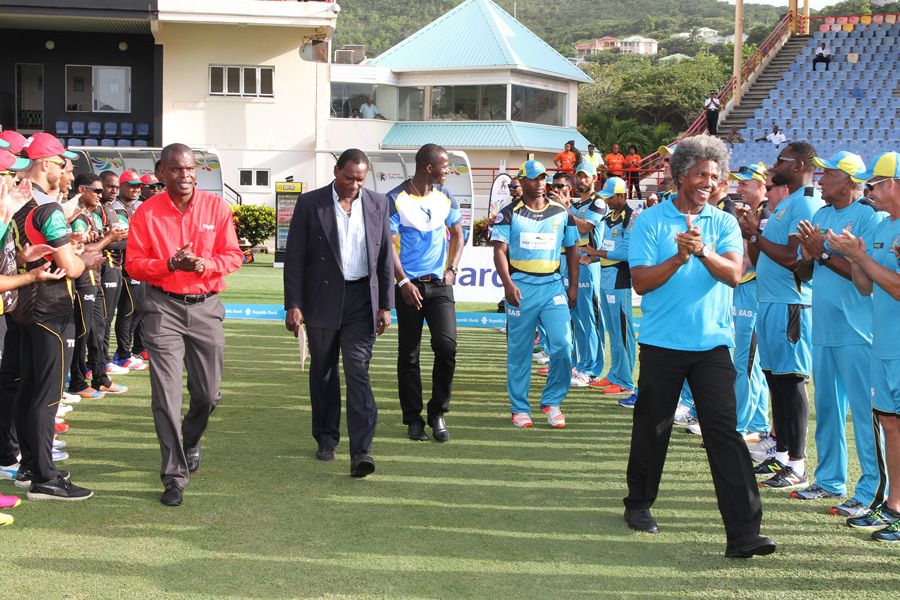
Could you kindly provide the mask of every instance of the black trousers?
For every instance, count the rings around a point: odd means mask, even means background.
[[[89,387],[85,378],[87,369],[87,351],[93,328],[95,307],[98,297],[98,286],[86,286],[81,288],[76,288],[73,317],[75,328],[75,344],[71,363],[70,378],[68,389],[70,393],[78,393]]]
[[[34,473],[34,482],[45,482],[59,474],[52,460],[52,446],[57,408],[63,392],[65,375],[68,371],[73,354],[75,329],[71,312],[63,316],[24,326],[21,345],[22,363],[22,380],[18,391],[16,411],[16,425],[22,457],[21,462],[22,468],[30,470]]]
[[[736,402],[734,386],[736,374],[729,351],[723,346],[702,352],[680,351],[641,344],[640,351],[641,371],[638,384],[638,398],[634,410],[631,446],[627,473],[628,495],[623,501],[628,509],[647,509],[656,501],[677,405],[683,381],[687,379],[693,393],[719,507],[729,542],[759,534],[762,512],[760,498],[750,456],[742,437],[736,432]]]
[[[640,185],[640,171],[627,171],[628,197],[630,199],[636,196],[639,200],[642,199]]]
[[[11,465],[18,462],[19,444],[15,425],[16,399],[21,377],[21,347],[22,327],[9,316],[0,316],[0,327],[4,332],[2,340],[2,359],[0,359],[0,465]]]
[[[719,111],[715,110],[706,110],[706,116],[708,131],[709,135],[716,135],[717,133],[718,120],[719,116]]]
[[[336,446],[340,438],[341,394],[338,367],[339,353],[342,358],[347,391],[347,426],[351,456],[361,453],[369,453],[377,420],[377,407],[370,382],[369,367],[375,337],[369,283],[367,279],[345,284],[340,330],[306,326],[306,330],[310,356],[309,382],[312,411],[312,433],[318,444]]]
[[[396,289],[398,332],[398,356],[397,360],[398,390],[404,425],[422,421],[423,397],[420,364],[420,353],[423,322],[427,321],[430,334],[430,341],[434,357],[432,373],[432,394],[427,406],[429,425],[432,417],[440,416],[448,412],[456,363],[457,337],[454,299],[452,286],[444,284],[439,279],[427,282],[413,281],[406,285],[416,285],[422,297],[422,307],[419,311],[403,302],[400,289]]]
[[[107,312],[107,293],[101,280],[101,285],[97,286],[97,295],[93,306],[91,326],[87,341],[87,354],[86,363],[87,367],[92,372],[90,386],[96,390],[104,385],[109,386],[113,381],[106,375],[107,353],[106,337],[111,319]]]
[[[831,57],[816,56],[813,60],[813,71],[816,71],[817,64],[821,63],[825,63],[825,71],[829,70],[830,63]]]
[[[115,327],[116,343],[116,354],[119,360],[124,360],[131,357],[134,330],[139,321],[138,308],[145,294],[145,289],[142,283],[131,279],[123,271],[121,289],[117,306]]]
[[[102,356],[105,373],[105,365],[110,362],[111,358],[109,350],[112,330],[112,321],[116,316],[119,299],[122,293],[123,279],[121,270],[104,264],[101,275],[101,282],[103,289],[105,313],[104,322]]]

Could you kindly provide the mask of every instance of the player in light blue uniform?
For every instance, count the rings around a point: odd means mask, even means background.
[[[531,160],[523,164],[518,175],[524,192],[521,199],[506,206],[497,214],[491,236],[497,272],[503,283],[506,300],[508,341],[507,384],[513,424],[518,427],[532,427],[529,403],[531,352],[536,327],[540,324],[545,332],[544,345],[550,357],[549,373],[542,393],[540,406],[549,423],[556,428],[565,427],[565,418],[559,408],[570,386],[572,341],[569,307],[576,303],[578,292],[578,273],[577,252],[567,252],[566,258],[571,276],[568,289],[564,288],[559,270],[561,248],[573,249],[578,241],[578,232],[573,218],[562,204],[545,199],[546,170],[540,162]]]
[[[799,262],[799,237],[797,226],[801,221],[810,219],[823,204],[820,193],[813,186],[815,148],[806,142],[791,142],[783,148],[772,170],[773,185],[786,185],[791,193],[780,202],[767,222],[764,232],[760,230],[761,216],[746,213],[740,220],[743,235],[758,252],[757,277],[759,308],[757,327],[761,363],[772,397],[772,414],[777,443],[775,456],[767,459],[756,468],[757,475],[770,477],[762,484],[765,488],[787,490],[806,488],[809,484],[805,468],[805,452],[809,409],[805,384],[811,375],[812,287],[809,282],[801,282],[796,274]]]
[[[827,236],[829,246],[841,252],[851,263],[852,279],[858,291],[864,295],[872,295],[875,327],[872,349],[870,380],[873,409],[884,432],[888,478],[891,483],[886,501],[865,516],[847,519],[847,524],[853,527],[872,531],[872,538],[878,541],[900,543],[900,345],[898,341],[900,337],[900,152],[885,152],[873,159],[871,169],[856,176],[868,181],[869,199],[874,201],[876,208],[887,213],[869,239],[864,240],[847,231],[843,232],[830,231]]]
[[[758,311],[756,269],[749,255],[757,249],[753,247],[748,249],[744,261],[744,272],[740,284],[734,289],[735,343],[734,360],[736,369],[737,429],[748,440],[753,439],[747,435],[760,434],[760,439],[769,432],[768,411],[769,389],[762,371],[757,350],[758,344],[756,330]],[[744,209],[754,211],[760,217],[760,228],[764,230],[770,214],[767,207],[766,194],[766,167],[761,164],[751,164],[730,175],[730,179],[738,181],[737,190],[745,205]]]
[[[599,305],[594,299],[599,297],[600,279],[599,266],[592,264],[579,264],[578,299],[572,310],[572,317],[577,358],[574,376],[587,384],[595,377],[601,377],[604,368],[605,330],[603,314]],[[572,199],[568,208],[574,219],[579,235],[577,246],[580,250],[586,248],[599,249],[603,241],[603,220],[608,211],[606,202],[598,194],[594,188],[597,178],[596,168],[589,162],[584,162],[577,166],[575,178],[575,192],[577,196]],[[563,271],[564,284],[566,279],[565,267]]]
[[[620,404],[632,408],[635,400],[633,374],[635,362],[635,337],[632,320],[631,276],[628,261],[629,241],[634,221],[633,211],[627,203],[627,183],[619,177],[612,177],[605,182],[598,195],[608,203],[610,210],[603,222],[603,231],[600,249],[587,249],[588,259],[598,262],[601,268],[601,279],[599,293],[602,309],[610,340],[611,365],[607,374],[600,382],[592,382],[591,386],[600,387],[605,394],[628,394],[632,396],[627,403],[624,399]]]
[[[812,277],[814,271],[815,291],[812,302],[813,320],[813,371],[815,386],[816,428],[815,433],[818,463],[815,473],[816,483],[805,490],[792,493],[792,497],[805,500],[839,498],[847,496],[847,479],[848,453],[846,437],[846,420],[848,407],[853,416],[854,438],[862,473],[852,498],[830,509],[832,514],[857,518],[882,503],[886,482],[879,429],[872,413],[869,377],[873,321],[871,297],[860,297],[851,280],[851,265],[841,254],[828,246],[824,236],[829,231],[846,231],[869,240],[875,228],[885,215],[860,202],[862,184],[854,175],[865,170],[865,164],[859,155],[844,151],[827,160],[816,157],[814,164],[825,171],[819,182],[826,205],[817,212],[810,221],[802,221],[799,225],[804,268],[801,277]]]

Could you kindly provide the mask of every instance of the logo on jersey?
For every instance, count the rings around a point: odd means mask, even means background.
[[[776,220],[780,222],[786,213],[786,208],[785,208],[776,216]]]
[[[497,214],[494,222],[495,224],[499,224],[503,222],[504,220],[504,216],[502,212]]]
[[[200,229],[203,231],[215,231],[215,226],[212,224],[201,224]]]

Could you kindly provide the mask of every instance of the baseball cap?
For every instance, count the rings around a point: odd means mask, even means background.
[[[120,187],[126,185],[140,185],[142,182],[140,175],[136,171],[132,170],[125,170],[119,177],[119,183]]]
[[[79,157],[76,153],[67,151],[61,142],[57,138],[50,134],[45,132],[37,132],[27,139],[23,145],[23,149],[27,157],[32,160],[54,157],[55,156],[63,157],[74,160]]]
[[[25,137],[16,131],[12,130],[5,130],[0,133],[0,148],[5,148],[14,155],[18,155],[22,150],[26,141]]]
[[[21,171],[29,168],[31,164],[30,160],[25,158],[21,158],[14,155],[7,150],[0,149],[0,171]]]
[[[658,154],[664,157],[671,156],[675,151],[677,147],[677,144],[672,144],[670,145],[663,145],[658,148]]]
[[[536,179],[542,175],[546,176],[547,172],[546,169],[542,163],[536,160],[529,160],[522,164],[518,172],[517,177],[531,179]]]
[[[846,151],[840,151],[827,160],[820,157],[814,157],[812,162],[817,167],[829,170],[839,170],[850,176],[852,181],[859,183],[861,180],[855,177],[857,173],[865,170],[866,166],[862,158],[857,154]]]
[[[140,177],[140,182],[144,185],[149,185],[147,186],[155,185],[159,185],[160,183],[156,176],[152,174],[146,174]]]
[[[597,194],[602,198],[607,199],[617,194],[627,194],[627,185],[625,181],[618,177],[610,177],[604,184],[602,188]]]
[[[756,180],[765,183],[766,181],[767,171],[766,166],[762,163],[756,163],[758,164],[743,165],[738,172],[728,174],[730,179],[741,181]]]
[[[594,176],[597,174],[596,167],[593,163],[586,161],[579,164],[576,170],[576,174],[579,173],[584,173],[589,176]]]
[[[865,181],[878,177],[895,178],[900,178],[900,153],[891,151],[879,154],[873,159],[871,168],[867,170],[859,172],[854,175],[854,180]]]

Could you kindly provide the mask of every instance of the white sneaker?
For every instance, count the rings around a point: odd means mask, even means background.
[[[119,366],[112,362],[109,362],[106,367],[106,375],[119,375],[126,374],[131,371],[127,368]]]
[[[0,465],[0,479],[15,480],[19,467],[19,463],[18,462],[11,465],[4,466]]]
[[[69,454],[63,451],[59,450],[53,450],[52,455],[52,460],[55,462],[65,461],[69,458]]]
[[[686,432],[691,434],[698,435],[702,435],[699,423],[697,419],[690,416],[687,423]]]
[[[53,449],[60,450],[66,447],[67,443],[63,440],[62,439],[54,438],[53,441]]]
[[[776,440],[771,436],[766,436],[757,443],[755,444],[748,444],[748,449],[753,460],[757,462],[762,462],[770,457],[774,457],[776,450]]]
[[[565,418],[558,406],[549,406],[541,409],[542,413],[546,416],[550,425],[555,428],[564,428],[566,424]]]
[[[586,387],[589,385],[587,380],[583,379],[580,374],[577,370],[573,368],[572,370],[570,387]]]
[[[56,415],[59,417],[63,416],[74,410],[72,406],[59,402],[58,407]]]
[[[538,364],[544,365],[548,365],[550,362],[550,356],[545,353],[541,353],[543,354],[543,356],[537,359]]]
[[[512,416],[512,422],[515,427],[524,428],[528,428],[533,427],[533,421],[528,413],[513,413]]]
[[[676,410],[675,415],[674,423],[680,425],[688,425],[691,418],[690,411],[690,407],[681,403],[679,403]]]
[[[68,404],[72,404],[81,402],[81,397],[77,394],[73,394],[68,392],[63,392],[63,396],[62,401]]]
[[[532,356],[532,360],[537,363],[542,364],[542,359],[546,359],[549,360],[549,356],[543,350],[538,352],[533,352]]]

